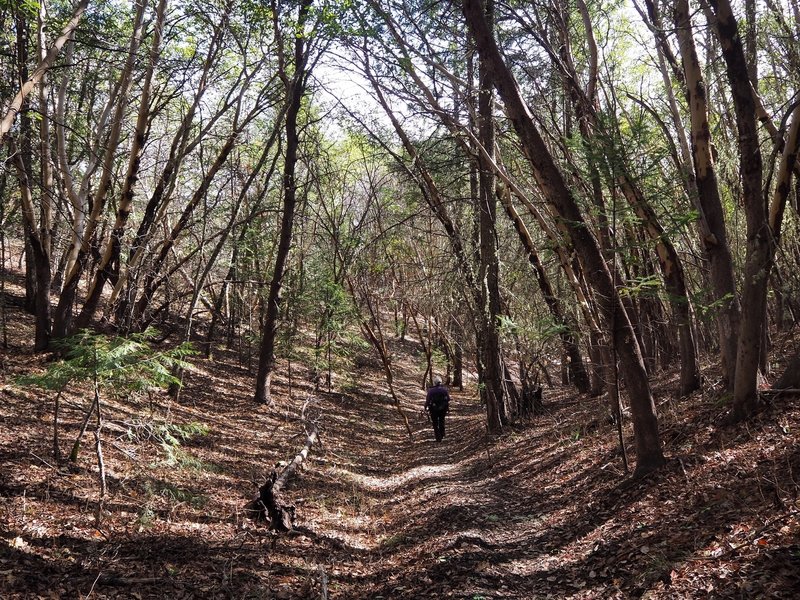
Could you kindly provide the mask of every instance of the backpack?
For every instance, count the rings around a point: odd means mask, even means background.
[[[431,395],[430,410],[438,412],[448,411],[449,407],[449,402],[450,398],[447,390],[443,388],[435,389]]]

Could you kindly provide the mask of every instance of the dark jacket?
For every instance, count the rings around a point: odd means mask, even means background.
[[[430,410],[440,412],[447,412],[449,409],[449,404],[450,398],[448,389],[442,384],[429,388],[426,395],[425,410]]]

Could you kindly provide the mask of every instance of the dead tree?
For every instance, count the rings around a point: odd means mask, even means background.
[[[272,470],[265,484],[260,487],[258,497],[247,505],[246,510],[256,519],[264,519],[269,518],[271,529],[282,532],[292,531],[294,525],[296,506],[288,504],[282,493],[283,489],[297,469],[307,456],[312,446],[317,440],[319,433],[316,423],[311,423],[303,448],[297,453],[293,459],[283,470],[279,476],[276,469]]]

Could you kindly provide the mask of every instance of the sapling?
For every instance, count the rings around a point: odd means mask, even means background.
[[[77,461],[82,438],[93,415],[95,416],[95,446],[99,470],[101,498],[105,496],[106,489],[101,440],[102,418],[101,393],[121,398],[125,398],[157,388],[164,389],[171,385],[180,383],[173,374],[173,369],[182,369],[190,367],[185,358],[195,353],[188,342],[170,350],[157,351],[148,343],[157,336],[157,330],[148,327],[144,332],[126,337],[108,336],[84,330],[71,337],[51,343],[61,356],[60,360],[53,363],[41,374],[23,376],[17,381],[22,385],[32,385],[55,392],[54,415],[53,452],[57,460],[61,457],[58,434],[59,402],[64,392],[71,386],[91,382],[93,389],[93,396],[69,456],[71,462]]]

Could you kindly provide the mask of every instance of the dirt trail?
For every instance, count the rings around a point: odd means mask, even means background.
[[[425,418],[413,418],[414,438],[410,441],[393,408],[379,390],[361,390],[357,397],[332,397],[325,402],[330,439],[320,455],[315,455],[304,478],[303,488],[311,478],[320,480],[309,487],[326,490],[340,486],[334,515],[321,509],[330,493],[308,498],[302,509],[302,530],[324,546],[317,558],[330,566],[332,582],[344,598],[531,598],[557,587],[546,572],[547,553],[527,541],[545,535],[546,516],[530,486],[537,472],[524,472],[540,450],[530,447],[521,455],[518,448],[504,448],[486,440],[482,409],[468,393],[454,392],[445,441],[434,443],[432,429]],[[399,387],[407,411],[422,407],[423,393],[413,381],[404,381]],[[348,414],[352,428],[333,423]],[[539,470],[538,477],[550,475],[546,466]],[[495,471],[494,464],[505,468]]]
[[[319,557],[331,565],[333,586],[343,586],[344,597],[418,597],[427,593],[435,597],[443,591],[436,574],[447,561],[446,551],[472,537],[484,543],[480,519],[464,531],[459,522],[474,521],[476,513],[491,512],[499,502],[485,486],[480,471],[486,459],[479,456],[484,436],[481,408],[464,393],[454,392],[445,440],[436,444],[429,421],[419,414],[425,393],[409,382],[398,387],[405,409],[410,414],[414,435],[411,441],[394,408],[381,390],[362,390],[355,396],[333,396],[325,398],[323,411],[324,429],[322,449],[310,459],[301,485],[323,490],[320,495],[307,498],[301,508],[300,530],[330,545]],[[326,500],[336,497],[333,511],[326,510]]]

